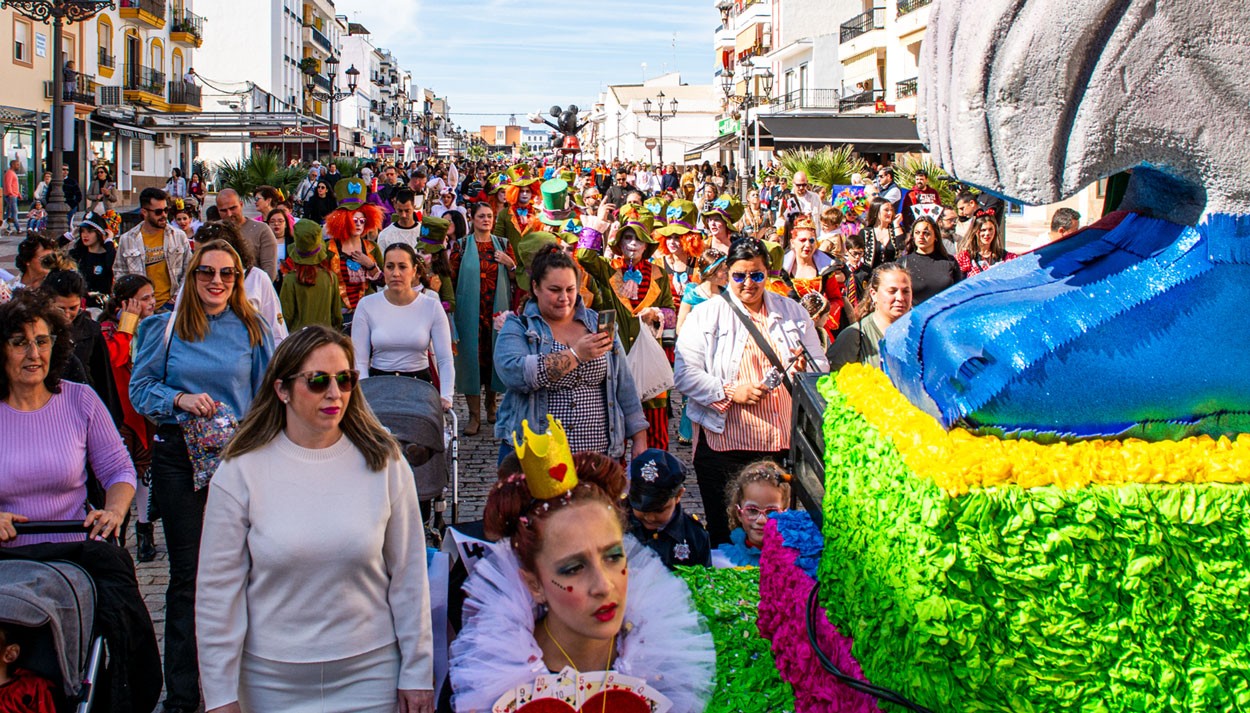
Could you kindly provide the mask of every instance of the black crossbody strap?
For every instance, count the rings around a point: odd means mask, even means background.
[[[739,308],[729,295],[727,290],[722,290],[719,294],[726,302],[734,313],[744,325],[752,338],[772,365],[782,376],[783,383],[788,391],[793,394],[792,384],[784,366],[772,346],[748,315]]]

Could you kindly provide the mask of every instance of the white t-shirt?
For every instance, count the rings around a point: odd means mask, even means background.
[[[412,228],[404,229],[393,223],[381,231],[377,241],[380,252],[384,253],[390,245],[403,242],[416,250],[420,235],[421,225],[418,221]]]
[[[248,299],[260,315],[264,318],[270,329],[275,347],[290,334],[285,324],[280,301],[272,282],[266,273],[258,267],[252,267],[245,276],[244,290]]]
[[[384,371],[407,372],[421,371],[429,367],[428,351],[433,350],[437,364],[441,397],[452,400],[455,381],[454,362],[448,317],[437,295],[422,288],[413,303],[403,306],[393,305],[382,291],[363,297],[358,304],[352,323],[351,336],[356,352],[356,369],[366,378],[370,367]]]

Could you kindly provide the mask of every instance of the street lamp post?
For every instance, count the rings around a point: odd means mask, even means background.
[[[62,48],[62,35],[61,28],[64,23],[79,23],[92,17],[105,9],[111,9],[114,4],[111,0],[0,0],[0,8],[10,8],[22,15],[33,20],[52,24],[53,44],[53,89],[52,108],[49,126],[51,135],[49,168],[52,174],[47,196],[48,232],[58,238],[70,229],[69,221],[71,209],[65,200],[62,171],[63,164],[64,100],[64,74],[61,62]],[[36,125],[35,132],[41,128]]]
[[[678,103],[676,98],[669,100],[669,107],[664,106],[666,95],[661,91],[657,97],[657,111],[652,114],[652,103],[649,98],[643,101],[644,115],[659,123],[659,161],[662,166],[664,162],[664,153],[663,124],[676,116]]]
[[[741,119],[739,183],[740,196],[744,201],[749,190],[751,173],[754,169],[754,164],[749,155],[749,138],[748,134],[750,109],[770,99],[774,76],[770,69],[766,66],[747,63],[743,70],[744,94],[740,96],[734,93],[735,73],[731,70],[726,70],[721,77],[722,89],[726,97],[727,105],[736,107],[732,113]],[[759,93],[757,95],[752,79],[758,80]]]
[[[337,91],[336,84],[337,70],[340,60],[332,55],[325,60],[330,86],[330,92],[319,90],[315,87],[315,80],[316,72],[310,68],[305,68],[306,78],[306,92],[315,99],[329,103],[330,152],[332,158],[337,152],[337,130],[334,117],[335,105],[347,98],[355,95],[358,84],[359,71],[352,65],[345,73],[348,79],[348,92]]]

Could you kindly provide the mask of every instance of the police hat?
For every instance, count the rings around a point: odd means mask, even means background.
[[[631,461],[629,499],[631,508],[644,512],[649,512],[661,509],[676,493],[685,481],[685,474],[680,461],[669,452],[656,449],[649,449]]]

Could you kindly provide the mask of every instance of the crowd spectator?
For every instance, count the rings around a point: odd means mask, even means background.
[[[828,362],[831,370],[836,371],[848,363],[862,363],[881,368],[879,344],[887,328],[909,311],[912,306],[912,289],[910,276],[906,269],[897,263],[886,263],[873,270],[867,286],[868,314],[844,330],[830,348]]]
[[[954,284],[962,278],[962,272],[955,258],[948,254],[943,243],[938,237],[939,229],[936,223],[930,218],[922,217],[914,221],[908,235],[906,254],[898,261],[907,271],[911,277],[913,304],[919,304]]]
[[[151,280],[155,288],[158,311],[170,302],[179,292],[187,275],[192,256],[190,245],[186,235],[168,222],[168,200],[164,191],[156,188],[146,188],[140,193],[139,200],[142,223],[118,238],[118,259],[115,264],[115,275],[144,274]]]
[[[258,266],[273,281],[277,276],[277,240],[271,228],[262,220],[247,220],[244,215],[242,199],[236,191],[227,187],[216,195],[216,205],[222,221],[233,225],[242,239],[250,244]]]
[[[745,465],[725,487],[726,517],[734,526],[730,533],[730,541],[720,544],[713,556],[714,562],[723,558],[727,565],[736,567],[759,566],[763,543],[765,525],[772,514],[788,510],[791,499],[791,476],[772,460],[762,460]]]
[[[288,335],[281,304],[273,283],[264,272],[259,269],[251,244],[243,239],[233,224],[220,221],[206,224],[200,231],[201,242],[224,241],[239,256],[243,267],[243,292],[249,302],[268,328],[275,345],[281,343]]]
[[[293,248],[283,266],[284,275],[280,294],[283,316],[289,330],[294,333],[309,325],[323,325],[338,329],[343,324],[343,306],[337,274],[322,236],[321,226],[310,220],[296,221]]]
[[[19,233],[19,223],[18,202],[22,195],[19,179],[19,173],[21,166],[20,162],[16,160],[11,160],[8,167],[3,176],[3,219],[5,231],[11,233]]]
[[[1003,261],[1014,259],[1016,255],[1005,250],[996,217],[992,215],[982,215],[975,219],[956,257],[960,270],[965,278],[978,274]]]

